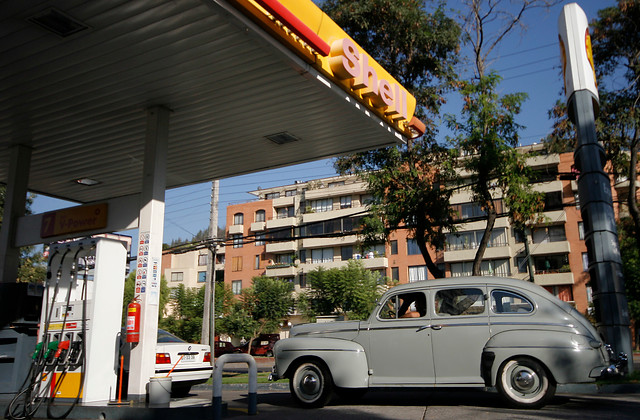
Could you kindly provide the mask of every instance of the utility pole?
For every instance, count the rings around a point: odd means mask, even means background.
[[[215,265],[217,242],[219,194],[219,180],[213,180],[211,186],[210,211],[210,217],[208,233],[208,239],[211,244],[207,247],[210,251],[207,262],[207,280],[205,286],[205,297],[201,340],[203,344],[210,344],[212,353],[212,363],[213,363],[214,331],[214,305],[215,283]]]
[[[606,155],[596,136],[595,123],[599,102],[587,18],[583,10],[575,2],[564,6],[559,19],[559,29],[562,64],[569,116],[576,126],[577,136],[577,146],[573,156],[580,174],[578,181],[578,190],[585,229],[585,238],[589,260],[588,269],[591,281],[597,326],[599,332],[615,351],[626,354],[629,358],[625,360],[624,355],[619,356],[617,362],[624,363],[630,373],[633,369],[630,323],[622,269],[622,264],[615,221],[610,181],[609,176],[605,173]]]

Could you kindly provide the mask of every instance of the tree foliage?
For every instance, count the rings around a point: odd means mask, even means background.
[[[205,292],[203,287],[190,288],[180,284],[179,286],[171,289],[171,295],[168,303],[169,309],[169,315],[160,320],[159,326],[167,330],[189,342],[200,342],[201,338],[201,331],[204,307]]]
[[[226,334],[230,336],[243,337],[250,342],[262,333],[274,333],[279,331],[281,324],[287,317],[294,307],[295,303],[292,284],[284,280],[263,276],[252,278],[252,286],[242,290],[238,300],[233,299],[233,295],[226,295],[231,300],[226,302],[222,318],[217,320],[215,328],[217,334]]]
[[[461,92],[464,102],[461,117],[447,116],[448,126],[459,135],[451,140],[452,150],[458,153],[457,162],[460,168],[469,174],[465,181],[472,192],[472,199],[481,205],[487,216],[487,224],[474,260],[473,275],[480,275],[482,259],[496,219],[499,215],[494,198],[501,197],[514,224],[522,226],[528,221],[532,220],[543,209],[544,201],[543,194],[530,191],[529,187],[530,171],[525,161],[526,156],[514,148],[518,143],[518,132],[521,127],[515,121],[515,116],[519,113],[521,104],[527,96],[523,93],[498,95],[497,90],[500,77],[493,73],[471,82],[462,82]]]
[[[382,289],[378,283],[378,279],[375,273],[364,268],[362,262],[355,260],[349,260],[347,267],[327,269],[320,267],[306,275],[311,290],[302,298],[303,302],[299,307],[308,318],[313,318],[319,315],[331,315],[336,314],[346,316],[350,319],[367,319],[375,305],[376,299],[380,297]]]
[[[629,314],[630,318],[636,320],[634,333],[636,348],[640,348],[640,323],[637,322],[640,320],[640,249],[635,245],[636,229],[634,222],[629,218],[621,220],[618,224],[619,239],[625,282],[625,290],[628,303]]]

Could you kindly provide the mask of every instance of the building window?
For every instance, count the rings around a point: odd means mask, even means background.
[[[535,244],[551,242],[566,241],[566,237],[564,225],[556,225],[547,227],[533,229],[532,231],[533,243]]]
[[[578,226],[579,238],[580,240],[584,240],[585,236],[584,229],[584,223],[582,222],[578,222]]]
[[[329,198],[325,199],[315,200],[311,200],[309,203],[310,209],[314,212],[327,212],[332,210],[333,206],[333,199]]]
[[[242,281],[240,280],[234,280],[236,281],[232,281],[232,291],[234,295],[239,295],[241,294],[242,286]]]
[[[399,281],[399,267],[392,267],[391,270],[391,279],[395,281]]]
[[[238,256],[236,257],[232,257],[232,271],[236,272],[238,271],[242,271],[243,262],[242,257],[243,256]]]
[[[260,255],[255,255],[255,258],[254,269],[259,269],[260,267]]]
[[[413,282],[427,280],[428,276],[427,275],[427,269],[426,265],[422,265],[424,266],[410,266],[408,270],[409,278],[409,282]]]
[[[341,261],[345,261],[349,260],[353,258],[353,247],[351,246],[342,246],[341,249]]]
[[[582,258],[583,271],[588,271],[589,263],[588,256],[588,252],[587,254],[586,252],[581,254]]]
[[[233,241],[233,248],[242,248],[243,246],[243,238],[242,234],[233,234],[235,235],[231,235],[231,237]]]
[[[579,194],[577,192],[573,194],[575,195],[574,196],[575,206],[577,210],[580,210],[580,205]]]
[[[243,213],[238,213],[234,214],[234,225],[241,225],[245,222],[243,222],[244,218]]]
[[[183,281],[183,272],[172,272],[171,275],[171,280],[172,282],[176,282]]]
[[[524,243],[524,242],[526,238],[525,233],[523,229],[519,229],[515,228],[513,230],[513,234],[515,242],[518,243]]]
[[[485,217],[487,213],[478,202],[472,202],[470,203],[464,203],[452,205],[452,208],[455,214],[457,215],[453,218],[459,220],[465,219],[469,219]],[[498,215],[503,214],[503,203],[502,199],[497,199],[492,202]]]
[[[476,231],[469,231],[457,233],[451,233],[446,235],[446,250],[448,251],[474,249],[478,248],[484,235],[484,230],[478,230]],[[488,247],[494,247],[507,246],[507,237],[505,228],[496,228],[492,230],[490,239],[487,244]]]
[[[516,257],[516,264],[518,272],[519,273],[528,273],[528,257]]]
[[[352,197],[350,196],[344,196],[340,197],[340,208],[342,209],[351,208],[352,206]]]
[[[265,210],[258,210],[255,212],[254,221],[257,222],[264,222],[265,220]]]
[[[481,275],[488,276],[497,276],[506,277],[510,276],[509,261],[506,259],[499,259],[495,260],[486,260],[481,263]],[[451,277],[458,277],[471,276],[473,268],[473,261],[465,261],[467,262],[451,263],[450,267],[451,269]]]
[[[278,219],[282,219],[291,217],[295,217],[295,213],[294,206],[288,206],[286,207],[277,208],[276,210],[277,216]]]
[[[325,263],[333,261],[334,252],[333,248],[321,248],[317,249],[311,249],[311,263],[315,264],[320,263]]]
[[[275,263],[277,264],[290,265],[294,264],[294,255],[292,254],[276,254],[275,257]]]
[[[398,244],[397,240],[394,240],[390,241],[390,251],[391,255],[397,255],[398,253]]]
[[[293,189],[295,190],[289,190],[285,191],[285,195],[286,197],[295,196],[297,195],[297,190]]]
[[[554,255],[538,256],[534,257],[535,274],[552,274],[557,273],[570,272],[570,268],[568,258],[568,254],[560,254]]]
[[[301,288],[305,288],[307,284],[306,278],[306,274],[301,274],[299,277],[299,284]]]
[[[201,266],[206,266],[208,262],[208,254],[199,254],[198,257],[198,265]]]
[[[255,235],[255,246],[264,246],[265,244],[265,233],[259,233]]]
[[[563,209],[562,196],[562,191],[558,191],[554,192],[545,193],[544,206],[544,212],[548,211],[561,210]]]
[[[384,243],[380,244],[377,244],[364,250],[363,253],[363,258],[371,258],[384,257],[386,252],[385,245]]]
[[[407,254],[410,255],[421,255],[421,252],[419,248],[415,239],[407,239]]]
[[[276,192],[272,193],[268,193],[265,195],[265,199],[276,199],[280,197],[280,193],[279,192]]]
[[[197,282],[200,283],[205,283],[206,281],[206,271],[199,271],[198,273],[198,277]]]
[[[345,184],[345,182],[343,181],[339,181],[335,182],[332,182],[328,183],[328,188],[333,188],[339,186],[344,186]]]

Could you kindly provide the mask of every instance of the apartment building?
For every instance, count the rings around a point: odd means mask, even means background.
[[[168,287],[177,287],[181,284],[188,288],[201,287],[205,285],[209,277],[207,270],[207,266],[211,253],[206,249],[200,249],[178,254],[165,253],[162,257],[162,271],[167,282]],[[217,277],[218,282],[223,278],[224,274],[225,255],[224,248],[219,248],[216,254],[217,264],[216,263]]]
[[[253,191],[257,201],[229,206],[227,210],[227,236],[232,245],[227,247],[227,258],[231,263],[225,266],[225,279],[236,294],[250,285],[254,276],[265,275],[290,280],[297,290],[306,288],[306,275],[321,266],[327,268],[345,266],[350,259],[360,259],[366,268],[403,283],[432,278],[414,240],[403,230],[393,232],[388,242],[370,249],[361,249],[358,240],[358,221],[366,212],[369,199],[364,183],[351,176],[337,176]],[[587,268],[588,260],[572,153],[544,154],[541,145],[523,148],[538,151],[538,155],[528,159],[528,165],[536,172],[532,188],[545,194],[544,223],[531,226],[523,232],[513,228],[505,215],[497,219],[482,265],[483,274],[518,278],[527,281],[531,279],[565,301],[572,303],[582,312],[586,312],[591,301]],[[457,232],[448,234],[445,249],[431,249],[432,258],[449,277],[470,275],[475,254],[486,225],[480,205],[472,202],[470,190],[455,191],[450,202],[459,215],[460,224]],[[614,184],[614,202],[624,193],[625,182]],[[501,197],[495,197],[499,212],[504,209]],[[625,212],[615,204],[617,214]]]

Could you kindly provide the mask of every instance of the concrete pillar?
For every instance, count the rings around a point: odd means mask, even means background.
[[[31,148],[24,145],[18,144],[10,147],[10,163],[8,177],[8,182],[6,186],[4,210],[0,232],[0,283],[15,283],[17,278],[19,259],[19,248],[15,246],[15,238],[17,222],[19,217],[24,216],[25,212],[27,189],[30,169],[31,153]]]
[[[169,119],[170,110],[162,105],[148,108],[143,181],[140,206],[136,272],[136,285],[135,294],[141,306],[141,318],[140,341],[131,350],[128,394],[130,399],[144,400],[150,377],[155,376],[155,355],[156,351],[161,273],[160,269],[162,253],[166,180],[166,167]]]

